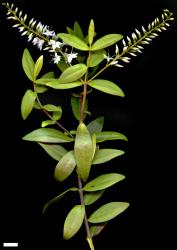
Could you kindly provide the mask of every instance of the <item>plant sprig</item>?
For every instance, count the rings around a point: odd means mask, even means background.
[[[104,229],[108,222],[126,210],[129,206],[129,202],[111,202],[104,204],[91,214],[88,213],[87,207],[90,206],[103,196],[108,188],[125,179],[124,175],[110,172],[105,174],[101,173],[92,180],[89,174],[94,170],[91,166],[105,163],[123,155],[124,151],[117,149],[100,147],[106,141],[120,140],[127,141],[127,137],[121,133],[113,131],[103,131],[104,121],[104,117],[98,117],[87,123],[87,115],[91,115],[88,109],[88,93],[95,89],[102,92],[120,97],[124,97],[125,95],[122,89],[115,83],[110,80],[97,78],[100,74],[111,66],[115,66],[119,68],[124,67],[124,63],[130,63],[130,56],[135,56],[143,51],[143,46],[150,43],[161,32],[167,29],[173,19],[173,13],[167,10],[163,11],[161,19],[157,18],[149,24],[146,30],[143,25],[140,32],[137,28],[130,36],[124,37],[120,34],[108,34],[100,38],[96,39],[95,25],[92,19],[89,24],[88,32],[85,36],[78,22],[75,22],[73,28],[67,27],[67,33],[57,33],[48,26],[34,20],[34,18],[27,20],[27,14],[24,15],[14,4],[2,3],[7,9],[7,18],[17,22],[12,26],[18,29],[22,36],[28,36],[28,42],[32,42],[41,51],[48,51],[52,56],[52,62],[58,66],[58,74],[57,76],[52,72],[43,73],[44,56],[42,54],[35,62],[28,49],[25,49],[22,58],[22,63],[23,69],[28,79],[32,84],[23,96],[21,106],[21,111],[23,119],[27,119],[34,109],[44,112],[48,120],[42,121],[41,127],[29,133],[23,137],[23,140],[35,142],[43,148],[48,155],[57,161],[54,173],[54,177],[58,182],[62,182],[69,178],[74,172],[77,174],[76,187],[71,187],[55,197],[46,203],[43,209],[44,213],[53,204],[58,201],[71,192],[77,193],[78,203],[71,208],[64,222],[63,233],[63,239],[68,240],[74,236],[81,228],[82,224],[85,224],[86,234],[86,239],[91,250],[95,249],[93,241],[93,237],[97,236]],[[54,105],[53,103],[41,103],[40,96],[50,88],[60,92],[64,89],[72,90],[76,89],[77,92],[71,93],[71,109],[75,118],[78,122],[78,126],[70,131],[63,126],[59,121],[63,114],[61,106]],[[108,48],[114,46],[115,51],[114,55],[109,55]],[[57,125],[57,129],[52,126]]]

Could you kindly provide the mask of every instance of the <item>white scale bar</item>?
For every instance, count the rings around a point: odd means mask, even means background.
[[[9,242],[4,242],[3,245],[3,247],[18,247],[18,243],[17,242],[7,243]]]

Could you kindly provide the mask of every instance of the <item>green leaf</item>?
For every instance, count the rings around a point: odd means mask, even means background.
[[[129,203],[125,202],[111,202],[104,205],[97,210],[89,217],[88,221],[91,223],[102,223],[110,220],[114,218],[120,214],[129,207]]]
[[[61,39],[67,44],[74,48],[78,49],[82,51],[88,51],[89,49],[88,45],[82,40],[79,38],[77,36],[65,33],[60,33],[56,35]]]
[[[108,174],[104,174],[99,176],[93,180],[87,183],[84,187],[84,191],[91,192],[102,190],[107,188],[111,186],[124,179],[125,177],[125,176],[120,174],[114,173],[110,173]]]
[[[100,79],[97,79],[93,80],[89,82],[88,81],[88,85],[96,89],[109,94],[118,96],[123,97],[125,96],[123,92],[120,88],[119,86],[112,82],[107,80]]]
[[[90,205],[97,201],[103,194],[104,192],[104,190],[100,190],[102,191],[93,192],[84,194],[84,204],[86,205]]]
[[[88,32],[88,42],[90,46],[92,45],[95,32],[94,22],[93,19],[90,21]]]
[[[47,85],[49,83],[58,80],[55,78],[51,78],[43,77],[38,79],[34,82],[37,84],[43,85]]]
[[[60,111],[61,112],[62,111],[61,106],[57,106],[52,104],[45,104],[47,105],[43,105],[43,108],[47,111],[51,112],[56,111]]]
[[[94,67],[100,64],[104,59],[104,54],[106,53],[104,49],[100,49],[102,50],[95,51],[91,53],[89,60],[89,67]]]
[[[113,159],[124,154],[124,151],[115,149],[99,149],[98,152],[97,150],[93,159],[92,164],[99,164],[104,163]]]
[[[48,207],[57,202],[65,196],[65,194],[66,194],[71,191],[78,191],[78,188],[74,187],[69,189],[68,189],[60,194],[54,198],[50,200],[44,205],[43,209],[43,213],[45,213],[48,208]]]
[[[102,37],[96,41],[94,43],[92,46],[91,50],[93,51],[105,48],[110,46],[114,44],[123,38],[123,36],[119,34],[110,34],[106,35]]]
[[[76,165],[76,164],[73,151],[70,151],[68,152],[61,158],[56,167],[55,170],[54,176],[56,180],[61,182],[62,181],[63,181],[70,176],[74,169]]]
[[[50,79],[55,77],[55,76],[53,71],[51,71],[47,73],[42,76],[41,79],[47,79],[45,78]]]
[[[41,127],[43,128],[49,125],[53,125],[57,122],[54,120],[46,120],[42,122]]]
[[[87,70],[87,66],[85,64],[81,63],[79,64],[78,64],[71,66],[64,71],[61,75],[58,80],[60,84],[64,83],[68,83],[73,82],[79,79],[85,74]]]
[[[33,60],[28,49],[25,49],[23,53],[22,59],[22,63],[23,69],[26,75],[29,79],[29,80],[34,81],[34,69],[35,65]]]
[[[77,87],[82,86],[82,82],[81,81],[77,81],[69,83],[61,83],[57,80],[53,80],[55,81],[51,81],[47,83],[46,82],[46,86],[48,86],[55,89],[69,89]]]
[[[75,35],[74,31],[69,27],[66,27],[66,29],[68,33],[68,34]]]
[[[22,138],[23,140],[32,141],[48,143],[65,143],[73,141],[74,140],[63,133],[55,129],[51,128],[39,128],[26,135]]]
[[[98,64],[97,66],[93,67],[90,68],[88,74],[88,78],[90,78],[96,74],[99,66]]]
[[[59,111],[54,111],[52,115],[53,120],[56,121],[57,121],[61,118],[62,114],[62,109]]]
[[[43,55],[41,55],[36,62],[34,68],[34,79],[36,79],[41,71],[41,70],[43,66]]]
[[[85,211],[85,209],[83,205],[75,205],[68,214],[65,220],[64,224],[63,237],[65,240],[69,240],[71,238],[78,232],[81,227],[83,223]]]
[[[34,106],[34,108],[40,110],[41,108],[41,107],[37,101],[35,101]]]
[[[34,105],[37,95],[36,93],[29,89],[29,90],[26,91],[22,99],[21,108],[21,113],[24,120],[28,117],[32,110],[34,106]]]
[[[54,144],[38,143],[46,152],[50,156],[55,160],[58,161],[67,153],[67,150],[63,147],[59,145]]]
[[[127,137],[124,135],[120,133],[111,131],[102,131],[104,132],[100,132],[96,133],[96,139],[97,143],[103,142],[109,140],[123,140],[128,141]]]
[[[92,145],[93,149],[92,153],[93,151],[92,155],[92,159],[93,159],[96,151],[96,134],[92,134]]]
[[[103,128],[104,122],[104,117],[102,116],[100,117],[99,117],[92,121],[87,125],[88,131],[89,129],[90,134],[101,132]]]
[[[78,37],[82,40],[84,40],[84,36],[81,28],[78,22],[76,20],[74,23],[74,35]]]
[[[69,66],[67,62],[65,61],[59,61],[57,64],[58,68],[62,71],[60,72],[64,72]]]
[[[101,231],[105,228],[106,224],[107,223],[99,223],[101,224],[92,225],[90,228],[90,232],[92,237],[93,237],[101,233]]]
[[[43,86],[37,86],[36,84],[35,88],[35,92],[38,93],[44,93],[49,89]]]
[[[72,111],[74,115],[77,120],[80,120],[80,98],[75,97],[71,96],[71,105]]]
[[[93,154],[93,150],[92,139],[88,130],[85,124],[84,123],[80,123],[77,129],[75,140],[74,151],[76,161],[77,165],[77,169],[79,176],[83,179],[81,180],[86,181],[89,176],[91,165],[92,158]]]

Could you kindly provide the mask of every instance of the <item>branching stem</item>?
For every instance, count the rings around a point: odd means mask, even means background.
[[[48,114],[48,111],[44,109],[42,104],[38,96],[37,97],[36,99],[38,104],[39,105],[41,110],[52,120],[53,120],[52,116],[51,116],[49,112]],[[56,125],[59,127],[65,132],[72,138],[73,138],[73,135],[62,125],[58,122],[56,120]]]
[[[95,250],[93,243],[92,237],[90,232],[88,220],[87,216],[86,209],[85,210],[84,221],[87,237],[87,241],[89,245],[91,250]],[[81,205],[84,206],[84,209],[85,207],[84,198],[83,192],[82,181],[80,177],[78,175],[78,182],[79,192]]]
[[[87,98],[87,84],[88,72],[90,60],[91,55],[91,51],[89,51],[87,63],[87,71],[85,75],[85,77],[83,83],[83,90],[81,103],[80,114],[80,123],[83,122],[84,118],[85,107]],[[92,238],[90,231],[89,224],[87,216],[86,209],[85,210],[84,221],[87,236],[86,238],[90,248],[90,250],[95,250]],[[84,198],[82,183],[82,181],[80,177],[78,175],[78,185],[79,189],[80,201],[81,205],[85,207]]]

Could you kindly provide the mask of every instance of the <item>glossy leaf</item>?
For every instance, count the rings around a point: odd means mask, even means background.
[[[77,81],[69,83],[62,83],[62,84],[57,80],[53,80],[55,81],[51,81],[47,83],[46,82],[46,86],[48,86],[55,89],[69,89],[77,87],[82,86],[82,82],[81,81]]]
[[[88,129],[91,134],[101,132],[103,128],[104,122],[104,117],[102,116],[100,117],[99,117],[89,123],[87,126]]]
[[[74,169],[76,165],[76,161],[75,160],[73,151],[70,151],[66,153],[60,160],[57,165],[55,169],[55,171],[54,175],[56,180],[59,181],[63,181],[68,177],[70,176]]]
[[[68,34],[75,35],[74,31],[69,27],[66,27],[66,29],[68,33]]]
[[[98,152],[97,150],[93,159],[92,164],[101,164],[109,161],[115,158],[124,154],[124,151],[115,149],[99,149]]]
[[[42,122],[41,127],[43,128],[50,125],[53,125],[57,122],[54,120],[46,120]]]
[[[60,33],[56,35],[61,39],[67,44],[74,48],[78,49],[82,51],[88,51],[89,49],[88,45],[82,40],[79,38],[77,36],[65,33]]]
[[[87,66],[85,64],[81,63],[77,64],[76,64],[72,66],[71,66],[64,71],[61,75],[58,80],[60,84],[64,83],[68,83],[73,82],[79,79],[85,74],[87,70]]]
[[[89,45],[92,45],[95,32],[94,22],[93,19],[90,21],[88,32],[88,41]]]
[[[57,106],[52,104],[45,104],[47,105],[43,105],[43,107],[45,110],[50,112],[57,111],[61,112],[62,111],[61,106]]]
[[[49,89],[47,87],[41,86],[37,86],[36,84],[35,89],[36,94],[37,93],[41,93],[39,94],[44,93]]]
[[[23,137],[23,140],[32,141],[48,143],[65,143],[73,141],[74,140],[63,133],[55,129],[51,128],[40,128],[38,129],[37,129],[28,134]]]
[[[110,34],[106,35],[102,37],[96,41],[94,43],[92,46],[91,50],[93,51],[105,48],[110,46],[114,44],[123,38],[123,36],[119,34]]]
[[[29,90],[26,91],[22,99],[21,108],[21,113],[24,120],[28,117],[32,110],[34,106],[34,105],[37,95],[36,93],[29,89]]]
[[[93,237],[101,233],[101,231],[105,228],[106,224],[107,223],[100,223],[98,224],[92,225],[90,228],[90,232],[92,237]]]
[[[25,49],[23,53],[22,59],[22,63],[23,69],[26,75],[29,79],[29,80],[34,81],[34,70],[35,64],[32,58],[28,49]]]
[[[35,101],[34,106],[34,108],[40,110],[41,108],[41,107],[37,101]]]
[[[111,202],[104,205],[97,210],[89,217],[88,221],[91,223],[102,223],[110,220],[114,218],[120,214],[128,208],[129,204],[130,203],[124,202]]]
[[[93,146],[92,154],[92,158],[93,160],[96,150],[96,134],[92,134],[92,148]]]
[[[86,181],[89,176],[91,165],[91,164],[93,153],[92,139],[90,134],[85,124],[84,123],[80,123],[77,129],[75,140],[74,151],[76,161],[77,165],[77,169],[79,176],[83,179],[81,180]]]
[[[50,200],[45,204],[43,209],[43,213],[45,213],[49,206],[50,206],[57,202],[61,199],[69,192],[74,191],[78,191],[78,188],[74,187],[69,189],[68,189],[60,194],[54,198]]]
[[[125,176],[120,174],[114,173],[110,173],[108,174],[104,174],[99,176],[93,180],[87,183],[84,187],[84,191],[91,192],[102,190],[107,188],[111,186],[124,179],[125,177]]]
[[[100,132],[96,133],[96,139],[97,143],[103,142],[109,140],[123,140],[128,141],[127,137],[121,133],[110,131],[102,131],[104,132]]]
[[[81,227],[83,223],[84,218],[85,210],[83,205],[75,205],[68,214],[65,220],[64,225],[63,233],[63,237],[65,240],[69,240],[71,238],[78,232]]]
[[[86,205],[90,205],[97,201],[103,194],[104,192],[104,190],[100,190],[102,191],[92,192],[84,194],[84,204]]]
[[[62,109],[59,111],[54,111],[52,115],[53,120],[56,121],[57,121],[61,118],[62,114]]]
[[[43,66],[43,55],[41,55],[38,59],[35,64],[34,71],[34,79],[36,79],[41,71],[41,70]]]
[[[45,79],[47,79],[45,78],[50,79],[55,77],[55,76],[53,71],[51,71],[45,74],[40,78]]]
[[[112,82],[107,80],[100,79],[97,79],[93,80],[89,82],[88,81],[88,85],[96,89],[106,93],[109,94],[118,96],[123,97],[125,96],[123,92],[119,86]]]
[[[91,53],[89,60],[89,67],[94,67],[100,64],[104,59],[104,54],[106,53],[104,49],[100,49],[102,50],[95,51]]]
[[[67,150],[63,147],[59,145],[54,144],[38,143],[46,152],[49,156],[51,156],[54,160],[59,161],[67,152]]]
[[[42,85],[47,85],[49,83],[58,80],[55,78],[51,78],[43,77],[38,79],[34,82],[37,84]]]
[[[76,20],[74,23],[74,31],[73,29],[75,36],[76,36],[80,38],[82,40],[84,40],[84,36],[81,28],[78,22]]]
[[[59,61],[57,64],[58,68],[62,71],[60,72],[64,72],[68,67],[69,69],[69,66],[67,62],[65,61]]]
[[[80,98],[75,97],[71,96],[71,105],[72,111],[74,115],[77,120],[80,120]]]

